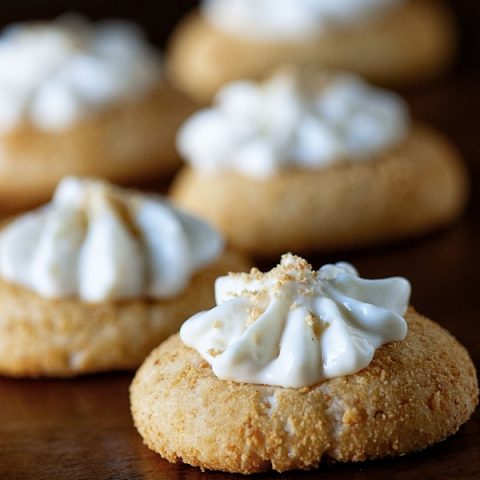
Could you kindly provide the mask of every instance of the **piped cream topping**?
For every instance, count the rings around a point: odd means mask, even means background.
[[[223,242],[219,234],[202,221],[179,211],[159,196],[142,194],[118,188],[97,180],[68,177],[59,184],[51,202],[45,206],[20,216],[7,225],[0,234],[0,275],[8,281],[28,288],[47,298],[77,297],[88,302],[98,302],[145,297],[157,299],[170,298],[180,293],[187,285],[194,273],[216,259],[223,249]]]
[[[180,331],[182,342],[196,350],[210,364],[215,375],[222,380],[298,388],[312,385],[329,378],[353,374],[368,366],[377,348],[389,342],[403,340],[407,333],[407,325],[403,317],[408,306],[411,286],[407,280],[399,277],[375,280],[361,279],[354,267],[346,263],[326,265],[316,272],[304,259],[288,254],[282,257],[280,265],[265,274],[254,269],[248,274],[233,274],[218,278],[215,286],[216,308],[199,313],[185,322]]]
[[[77,121],[109,105],[136,100],[151,90],[161,79],[161,68],[159,56],[146,42],[140,30],[133,24],[123,21],[105,21],[94,25],[79,16],[69,15],[48,23],[44,22],[15,24],[6,28],[0,36],[0,132],[9,132],[22,123],[28,123],[42,130],[55,131],[65,129]]]
[[[204,0],[202,4],[202,14],[212,25],[231,34],[260,41],[300,41],[321,35],[332,29],[346,27],[371,21],[402,4],[406,0]]]
[[[178,151],[199,173],[212,174],[227,171],[232,171],[260,180],[267,179],[283,169],[295,167],[317,169],[342,161],[361,161],[396,145],[408,135],[410,124],[408,110],[403,100],[393,93],[373,87],[355,76],[343,74],[321,74],[290,69],[282,69],[261,85],[247,80],[235,82],[223,88],[218,94],[214,106],[196,113],[181,127],[177,139]]]

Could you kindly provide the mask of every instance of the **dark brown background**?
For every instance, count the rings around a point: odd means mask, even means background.
[[[176,21],[180,18],[182,14],[197,4],[199,0],[179,0],[175,1],[159,0],[69,0],[1,0],[0,5],[0,25],[15,21],[30,19],[45,19],[52,18],[66,11],[76,11],[81,12],[93,19],[98,19],[112,16],[131,19],[143,25],[152,41],[162,46]],[[450,0],[450,4],[455,11],[463,28],[464,36],[464,53],[462,63],[471,65],[475,63],[478,67],[478,59],[480,48],[480,42],[477,35],[480,28],[480,9],[478,0]]]
[[[237,476],[218,473],[203,473],[191,467],[170,465],[144,447],[131,422],[128,407],[128,388],[132,373],[120,373],[85,377],[73,380],[22,380],[0,379],[0,480],[35,479],[41,480],[60,479],[179,479],[183,480],[237,478]],[[460,148],[472,175],[472,198],[466,215],[453,227],[419,240],[399,244],[386,248],[342,254],[341,258],[353,262],[365,277],[404,275],[413,283],[413,303],[417,309],[448,328],[469,349],[478,370],[480,366],[480,208],[478,191],[480,182],[480,2],[476,0],[451,1],[462,29],[461,51],[456,65],[449,74],[423,89],[405,92],[415,116],[435,125],[451,136]],[[480,479],[480,413],[478,409],[473,418],[454,436],[438,445],[419,453],[396,459],[354,464],[325,466],[313,472],[259,475],[254,478],[350,479]],[[162,46],[176,20],[196,2],[187,0],[173,2],[161,1],[82,0],[0,1],[0,24],[32,18],[50,18],[66,11],[79,11],[94,19],[113,16],[133,19],[145,27],[151,40]],[[316,268],[326,261],[341,259],[333,256],[310,259]]]

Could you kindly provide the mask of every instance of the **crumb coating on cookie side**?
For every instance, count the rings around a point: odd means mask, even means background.
[[[226,252],[215,262],[196,274],[183,292],[172,299],[155,301],[141,299],[93,304],[71,298],[54,300],[45,299],[25,288],[0,280],[0,374],[18,377],[27,376],[34,377],[43,376],[66,377],[95,372],[136,368],[154,347],[179,329],[183,321],[201,308],[209,308],[214,304],[213,283],[218,276],[232,270],[248,269],[248,262],[244,257],[233,252]]]
[[[172,463],[180,461],[206,469],[245,473],[273,470],[309,469],[318,466],[322,460],[357,461],[399,455],[424,448],[453,434],[471,415],[478,401],[478,386],[474,367],[465,349],[443,328],[410,309],[406,316],[410,328],[406,340],[385,345],[378,349],[371,364],[357,374],[331,379],[311,387],[297,389],[238,383],[216,379],[208,364],[193,350],[183,345],[178,336],[174,336],[152,352],[138,372],[130,388],[132,412],[135,424],[147,445]]]

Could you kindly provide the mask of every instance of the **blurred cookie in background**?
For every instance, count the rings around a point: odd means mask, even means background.
[[[193,11],[180,22],[171,39],[168,57],[169,74],[178,87],[199,101],[208,102],[222,85],[231,81],[244,78],[261,79],[279,64],[287,62],[299,65],[311,65],[352,71],[384,86],[399,86],[423,83],[444,71],[450,64],[456,50],[456,31],[451,13],[442,0],[314,0],[203,0],[198,10]]]
[[[430,128],[412,121],[406,104],[396,94],[371,86],[359,78],[350,74],[284,68],[262,83],[239,80],[225,87],[218,93],[214,105],[195,114],[181,127],[178,138],[179,151],[189,164],[177,176],[171,189],[172,198],[182,207],[216,225],[232,245],[258,256],[272,258],[286,251],[303,252],[322,252],[378,244],[428,232],[452,222],[463,212],[468,194],[468,183],[466,169],[456,150],[446,138]]]
[[[169,176],[180,165],[174,143],[176,129],[194,108],[191,102],[165,82],[161,57],[146,41],[141,31],[132,23],[112,20],[94,24],[77,15],[67,15],[50,22],[32,22],[11,25],[3,30],[0,39],[0,200],[3,210],[14,210],[30,207],[48,199],[59,180],[66,174],[96,175],[120,182],[136,182],[148,178]]]

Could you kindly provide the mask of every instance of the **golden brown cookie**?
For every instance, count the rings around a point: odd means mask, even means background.
[[[214,376],[209,365],[196,351],[185,346],[176,335],[154,350],[139,370],[131,386],[131,406],[135,424],[147,445],[171,462],[183,461],[202,468],[247,473],[271,470],[309,469],[328,459],[345,462],[399,455],[422,449],[451,435],[470,417],[478,402],[478,386],[474,366],[465,349],[445,330],[435,323],[410,309],[406,315],[409,331],[404,341],[390,343],[378,349],[372,362],[367,368],[353,375],[331,379],[310,387],[297,389],[223,381]]]
[[[259,79],[265,77],[276,67],[284,63],[333,68],[355,72],[377,83],[390,86],[421,83],[441,73],[451,62],[455,49],[455,30],[451,14],[442,0],[412,0],[377,20],[347,29],[337,29],[323,35],[317,39],[301,43],[277,42],[260,42],[227,34],[211,25],[197,12],[193,12],[182,21],[173,35],[169,46],[168,66],[171,77],[178,87],[199,101],[207,102],[222,85],[237,79],[246,78]]]
[[[446,139],[430,129],[416,125],[407,139],[397,147],[368,160],[334,165],[327,168],[286,170],[265,181],[256,180],[233,173],[223,172],[213,176],[201,175],[186,167],[180,172],[171,189],[171,196],[176,203],[212,223],[224,234],[232,245],[260,256],[275,257],[286,251],[300,252],[333,250],[381,243],[428,232],[452,221],[461,214],[467,200],[468,184],[466,172],[458,154]]]
[[[244,270],[249,266],[243,256],[228,251],[215,262],[195,275],[186,289],[179,295],[171,299],[160,301],[140,299],[97,304],[89,304],[76,299],[46,299],[25,288],[0,280],[0,374],[15,376],[69,376],[93,372],[136,368],[157,344],[178,330],[184,320],[201,308],[208,308],[214,304],[213,283],[217,277],[231,270]]]
[[[153,92],[134,102],[119,104],[79,121],[66,129],[57,132],[43,131],[26,123],[10,132],[0,135],[0,199],[2,212],[24,209],[40,204],[49,198],[59,180],[66,175],[83,175],[103,177],[121,183],[130,183],[171,175],[181,164],[175,148],[175,137],[177,128],[194,109],[193,103],[166,83],[161,83]]]

